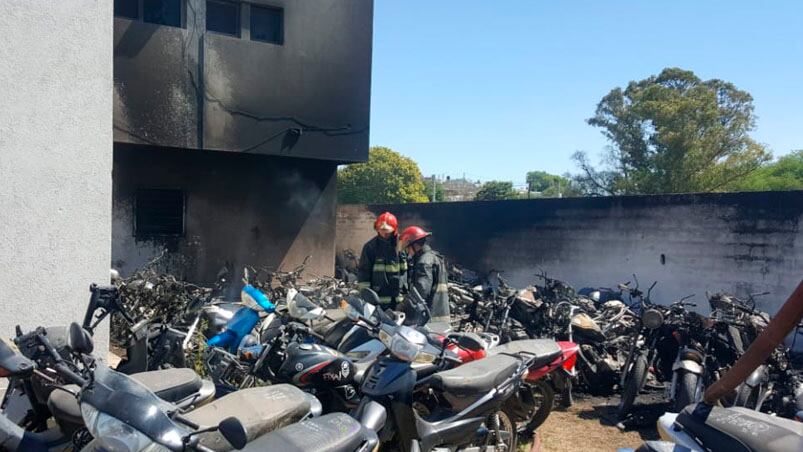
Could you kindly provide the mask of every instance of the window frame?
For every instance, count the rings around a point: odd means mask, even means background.
[[[133,18],[132,17],[119,15],[113,12],[113,17],[116,19],[122,19],[140,22],[158,26],[162,26],[174,28],[187,29],[187,2],[193,0],[178,0],[180,10],[179,25],[177,26],[157,23],[144,20],[144,0],[135,0],[137,4],[137,17]]]
[[[284,8],[283,7],[259,3],[261,4],[250,3],[249,22],[249,35],[251,41],[282,46],[285,44]],[[280,17],[279,26],[279,38],[278,42],[255,38],[253,33],[254,15],[254,10],[257,9],[270,10],[278,12]]]
[[[116,9],[113,4],[113,14],[114,18],[117,18],[129,20],[139,20],[142,15],[142,10],[141,6],[142,4],[142,0],[133,0],[134,3],[136,3],[136,13],[135,17],[120,15],[117,14]]]
[[[212,33],[216,35],[226,36],[238,39],[242,37],[242,18],[243,2],[236,0],[206,0],[206,10],[204,28],[205,33]],[[235,5],[236,9],[236,30],[235,34],[232,34],[208,29],[209,15],[209,10],[208,5],[210,2],[214,3]]]

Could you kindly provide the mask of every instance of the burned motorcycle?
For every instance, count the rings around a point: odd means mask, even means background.
[[[678,343],[674,335],[676,331],[677,325],[685,321],[687,313],[686,308],[697,305],[684,301],[690,297],[684,297],[668,306],[655,305],[649,301],[649,292],[641,301],[641,315],[637,332],[631,339],[627,360],[623,369],[620,384],[621,396],[617,411],[618,418],[623,419],[628,415],[639,393],[645,385],[651,372],[657,382],[662,383],[671,380],[673,373],[673,366],[678,355]]]

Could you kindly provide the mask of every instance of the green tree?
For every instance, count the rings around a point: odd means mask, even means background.
[[[435,186],[434,199],[433,196],[433,177],[424,178],[425,189],[427,198],[431,202],[441,202],[445,201],[444,183],[436,178],[435,181]]]
[[[515,199],[519,197],[517,192],[513,188],[512,182],[494,181],[490,181],[483,184],[480,188],[475,197],[475,200],[482,201],[500,200],[511,199]]]
[[[771,155],[748,135],[755,125],[754,108],[750,94],[725,81],[715,79],[703,81],[692,72],[676,68],[666,68],[658,75],[630,82],[626,88],[615,88],[598,103],[594,117],[587,120],[590,125],[602,128],[602,132],[610,142],[604,168],[598,171],[581,151],[573,156],[582,171],[575,179],[586,191],[595,194],[619,194],[705,192],[721,190],[760,167]]]
[[[527,173],[526,178],[529,192],[537,192],[531,196],[540,197],[564,197],[579,196],[583,193],[576,183],[571,179],[569,175],[563,176],[555,175],[542,171],[532,171]]]
[[[395,203],[424,202],[428,201],[422,176],[418,165],[411,159],[403,156],[387,147],[371,147],[369,151],[369,159],[367,163],[352,164],[338,170],[338,186],[339,202],[344,204],[357,203]]]
[[[803,190],[803,150],[797,150],[788,155],[782,157],[771,163],[767,164],[743,178],[736,181],[728,188],[735,191],[759,191],[782,190]]]

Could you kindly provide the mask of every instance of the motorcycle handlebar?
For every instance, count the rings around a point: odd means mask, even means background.
[[[73,371],[67,364],[63,362],[58,362],[54,367],[58,374],[62,377],[69,383],[75,384],[82,387],[86,385],[87,381],[86,379]]]

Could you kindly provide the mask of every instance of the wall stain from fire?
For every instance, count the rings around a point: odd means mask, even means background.
[[[576,286],[609,286],[632,280],[634,272],[643,286],[659,281],[653,293],[655,301],[666,303],[694,292],[699,306],[705,306],[705,292],[727,291],[742,295],[752,292],[770,291],[772,295],[759,299],[759,306],[774,312],[803,277],[803,191],[550,199],[488,202],[446,203],[339,207],[337,250],[352,249],[358,252],[363,243],[372,236],[371,219],[379,212],[389,210],[398,215],[402,226],[418,224],[432,230],[434,245],[452,261],[483,271],[497,269],[516,286],[523,286],[537,281],[535,274],[541,269]]]

